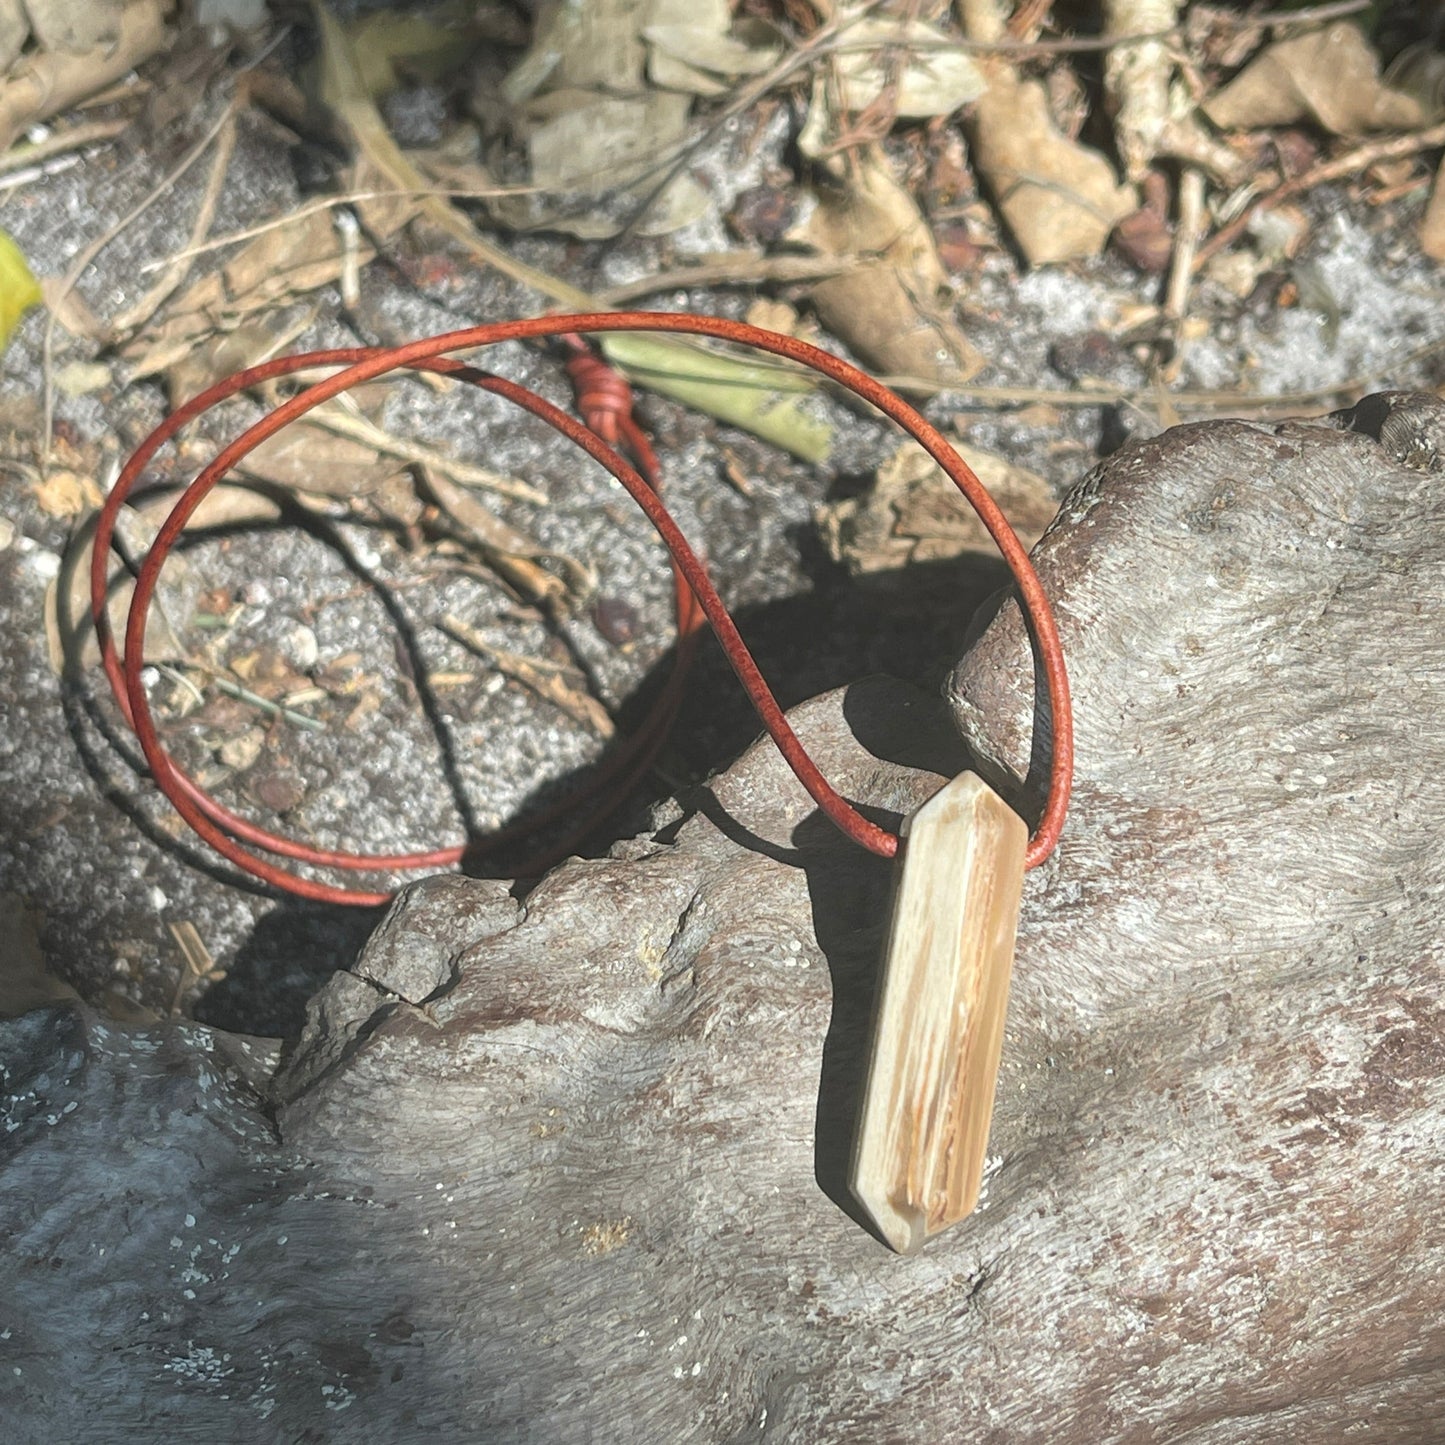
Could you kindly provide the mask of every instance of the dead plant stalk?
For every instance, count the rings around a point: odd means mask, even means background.
[[[43,415],[37,460],[43,475],[48,475],[52,452],[54,409],[53,351],[57,307],[70,293],[97,256],[153,205],[170,192],[207,151],[234,116],[234,97],[181,160],[121,219],[82,249],[64,275],[48,307],[42,342]]]
[[[1273,208],[1290,197],[1331,181],[1343,179],[1362,172],[1366,167],[1382,160],[1402,158],[1445,145],[1445,122],[1417,132],[1366,143],[1336,158],[1319,163],[1298,176],[1288,179],[1258,198],[1231,221],[1222,227],[1199,248],[1194,260],[1194,271],[1198,271],[1218,253],[1233,243],[1247,228],[1254,215]]]

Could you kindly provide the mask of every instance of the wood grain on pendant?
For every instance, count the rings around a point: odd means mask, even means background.
[[[881,982],[864,1100],[852,1159],[851,1189],[889,1247],[912,1254],[932,1235],[970,1214],[979,1197],[998,1071],[1029,833],[1022,819],[977,775],[965,772],[943,787],[910,819]]]

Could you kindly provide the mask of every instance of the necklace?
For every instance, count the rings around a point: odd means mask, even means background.
[[[889,1247],[906,1253],[974,1209],[981,1186],[1024,874],[1050,856],[1062,829],[1072,781],[1073,741],[1067,676],[1050,604],[1020,541],[979,480],[935,427],[900,397],[853,366],[803,341],[724,319],[672,313],[616,312],[532,318],[474,327],[392,348],[336,349],[278,358],[237,373],[183,404],[142,443],[121,473],[99,518],[92,557],[92,611],[107,679],[160,790],[197,834],[237,867],[289,893],[330,903],[377,905],[390,895],[320,882],[257,854],[256,848],[298,863],[352,870],[451,867],[477,851],[475,841],[414,854],[370,855],[314,848],[260,828],[217,803],[172,759],[159,738],[142,679],[145,628],[161,567],[208,492],[261,443],[325,400],[401,368],[447,376],[499,395],[552,425],[610,471],[643,509],[672,555],[678,630],[674,669],[647,724],[603,764],[584,789],[550,811],[554,817],[612,786],[624,791],[650,764],[673,716],[704,619],[710,624],[767,732],[821,811],[852,840],[885,858],[902,855],[850,1183]],[[707,574],[662,501],[655,459],[630,414],[630,396],[576,335],[623,330],[694,334],[751,346],[819,371],[889,416],[923,446],[973,505],[1014,576],[1046,686],[1053,753],[1048,798],[1034,832],[979,776],[968,771],[946,785],[894,834],[874,824],[834,790],[801,746]],[[107,560],[119,511],[156,452],[188,422],[247,387],[326,365],[342,368],[284,401],[220,452],[187,487],[160,529],[136,579],[121,652],[106,618]],[[521,386],[449,356],[497,342],[564,337],[587,426]],[[628,445],[639,465],[620,455],[616,443]],[[487,844],[518,835],[510,828]]]

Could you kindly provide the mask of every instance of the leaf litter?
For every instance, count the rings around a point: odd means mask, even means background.
[[[1357,219],[1360,204],[1402,214],[1430,255],[1440,187],[1425,205],[1437,152],[1428,53],[1362,51],[1374,67],[1350,100],[1378,114],[1384,92],[1416,98],[1422,117],[1362,138],[1307,84],[1295,119],[1264,121],[1214,109],[1234,76],[1341,21],[1267,21],[1186,4],[1163,7],[1167,45],[1125,44],[1135,9],[1107,7],[1116,56],[1159,55],[1112,92],[1118,120],[1068,66],[1062,5],[992,6],[1002,32],[976,30],[980,5],[906,13],[876,6],[787,9],[756,3],[722,23],[720,7],[638,21],[639,94],[669,93],[687,178],[709,204],[668,236],[636,237],[624,222],[651,193],[652,177],[595,199],[591,214],[623,219],[617,247],[585,269],[544,236],[497,245],[484,233],[512,208],[576,207],[579,194],[541,195],[523,132],[486,139],[462,116],[441,143],[411,154],[391,140],[375,97],[398,85],[430,86],[425,28],[322,30],[349,158],[318,201],[255,185],[258,128],[280,134],[255,108],[277,70],[264,60],[243,94],[201,57],[171,91],[201,98],[172,125],[217,124],[206,151],[132,224],[106,230],[70,288],[42,275],[62,326],[61,371],[78,385],[54,398],[58,432],[79,427],[98,454],[64,458],[47,477],[104,478],[118,448],[106,427],[139,428],[159,405],[143,376],[167,375],[176,396],[203,383],[191,362],[209,351],[218,375],[283,344],[355,344],[363,316],[416,333],[507,310],[598,295],[612,285],[658,285],[660,303],[742,310],[759,284],[803,334],[837,339],[872,366],[908,377],[964,430],[978,467],[1027,465],[994,481],[1029,530],[1098,442],[1097,419],[1111,402],[1125,431],[1251,401],[1247,392],[1315,393],[1320,407],[1390,373],[1438,385],[1430,325],[1439,292],[1385,231]],[[230,486],[213,499],[226,523],[184,558],[199,574],[166,576],[178,638],[157,647],[158,704],[176,740],[206,766],[265,772],[246,787],[262,808],[294,812],[321,833],[354,828],[388,846],[386,771],[411,777],[394,747],[416,705],[414,684],[356,645],[385,621],[354,572],[314,538],[236,530],[274,522],[280,497],[350,549],[354,564],[399,599],[418,592],[415,683],[446,690],[446,731],[489,766],[509,728],[524,742],[516,775],[489,774],[478,816],[502,819],[549,755],[560,772],[586,761],[598,730],[665,644],[666,573],[640,527],[603,546],[610,494],[521,423],[495,433],[483,465],[468,439],[501,411],[468,396],[462,424],[444,420],[415,383],[400,382],[391,399],[329,413],[261,492]],[[815,585],[785,541],[788,528],[814,528],[841,569],[860,579],[949,564],[980,542],[918,460],[882,447],[872,426],[772,366],[746,371],[707,349],[632,350],[615,338],[638,383],[766,433],[799,454],[870,482],[842,499],[743,437],[720,455],[701,444],[712,425],[664,403],[644,404],[680,488],[675,505],[741,598],[769,599]],[[750,128],[772,148],[747,173],[797,204],[796,224],[730,252],[718,215],[733,204],[701,135],[732,156]],[[386,267],[428,267],[451,246],[510,278],[401,294]],[[74,519],[48,515],[25,491],[7,493],[20,555]],[[236,676],[297,624],[314,630],[315,662]],[[244,912],[180,902],[187,880],[166,884],[224,960]],[[553,499],[535,515],[517,495],[481,499],[456,473],[471,465]],[[1100,338],[1098,373],[1055,370],[1049,334]],[[529,698],[550,677],[602,710],[591,722]],[[333,771],[334,733],[349,730],[378,765],[355,777]],[[986,143],[990,107],[1036,142],[1022,159]],[[424,842],[454,828],[441,797],[403,813]],[[1139,216],[1134,252],[1099,255],[1111,237],[1103,217]],[[481,662],[424,621],[451,617],[485,641]],[[73,266],[78,253],[16,223],[25,250]],[[171,481],[201,456],[202,428],[157,467]],[[336,585],[339,601],[302,598],[278,568]],[[778,142],[811,126],[812,165],[794,169]],[[213,613],[194,601],[225,578],[237,601]],[[511,347],[504,358],[532,379],[549,371],[537,355]],[[531,681],[497,688],[499,662],[521,659]],[[873,283],[840,301],[826,290],[854,272]],[[19,185],[64,188],[92,162]],[[253,419],[260,397],[236,399],[226,424]],[[20,367],[33,355],[29,321],[16,332]],[[727,410],[744,391],[762,399],[754,416]],[[167,243],[135,246],[165,216]],[[146,83],[108,103],[135,111]],[[332,213],[362,217],[349,241]],[[494,192],[465,201],[437,189]],[[234,104],[231,132],[215,101]],[[113,144],[114,129],[77,145]]]

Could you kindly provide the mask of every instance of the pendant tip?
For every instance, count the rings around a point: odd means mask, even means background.
[[[923,1210],[908,1207],[879,1193],[870,1183],[855,1178],[850,1184],[851,1191],[876,1235],[894,1253],[904,1256],[917,1255],[930,1235]],[[870,1181],[874,1187],[883,1181]]]

